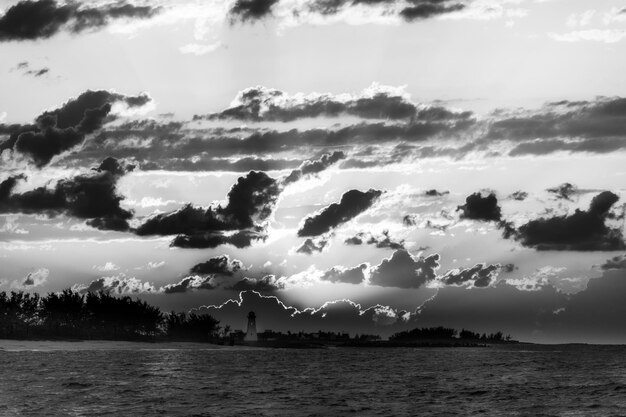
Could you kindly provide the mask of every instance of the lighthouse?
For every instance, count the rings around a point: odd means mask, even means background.
[[[256,320],[256,316],[254,312],[250,311],[248,315],[248,319],[246,335],[245,336],[244,341],[255,341],[255,343],[258,339],[257,337]]]

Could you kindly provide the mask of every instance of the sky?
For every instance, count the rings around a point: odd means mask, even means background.
[[[0,291],[54,292],[69,288],[83,293],[101,290],[144,299],[164,310],[207,312],[233,328],[245,328],[248,311],[255,310],[259,330],[327,330],[388,335],[402,330],[440,325],[482,332],[502,331],[516,339],[537,342],[625,343],[626,247],[623,234],[626,203],[624,152],[626,148],[626,3],[621,1],[535,0],[352,0],[104,1],[0,0]]]

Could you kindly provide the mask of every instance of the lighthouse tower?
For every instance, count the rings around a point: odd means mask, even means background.
[[[247,331],[244,340],[247,341],[256,341],[258,340],[257,336],[256,321],[256,316],[254,312],[250,311],[248,315]]]

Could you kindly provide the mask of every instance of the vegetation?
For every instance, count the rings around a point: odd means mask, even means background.
[[[0,292],[0,338],[21,339],[50,338],[83,339],[137,340],[156,339],[209,341],[221,336],[219,322],[210,315],[175,313],[163,314],[158,307],[152,306],[144,301],[126,296],[116,297],[104,292],[83,294],[67,289],[59,293],[50,293],[46,296],[21,292]]]
[[[510,341],[510,336],[504,337],[502,332],[499,331],[488,335],[484,333],[482,335],[463,328],[460,332],[453,328],[445,328],[445,327],[422,328],[417,328],[407,331],[402,331],[391,336],[389,340],[393,342],[421,341],[426,340],[432,340],[443,341],[448,340],[452,341],[455,340],[467,342],[500,343]]]

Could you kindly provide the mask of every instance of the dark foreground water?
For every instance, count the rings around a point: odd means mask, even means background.
[[[211,349],[204,345],[182,344],[142,344],[103,342],[0,342],[0,416],[75,416],[155,416],[159,415],[202,416],[414,416],[426,415],[557,416],[626,415],[626,348],[590,346],[504,346],[491,348],[369,349],[340,348],[324,350],[299,350],[231,348]]]

